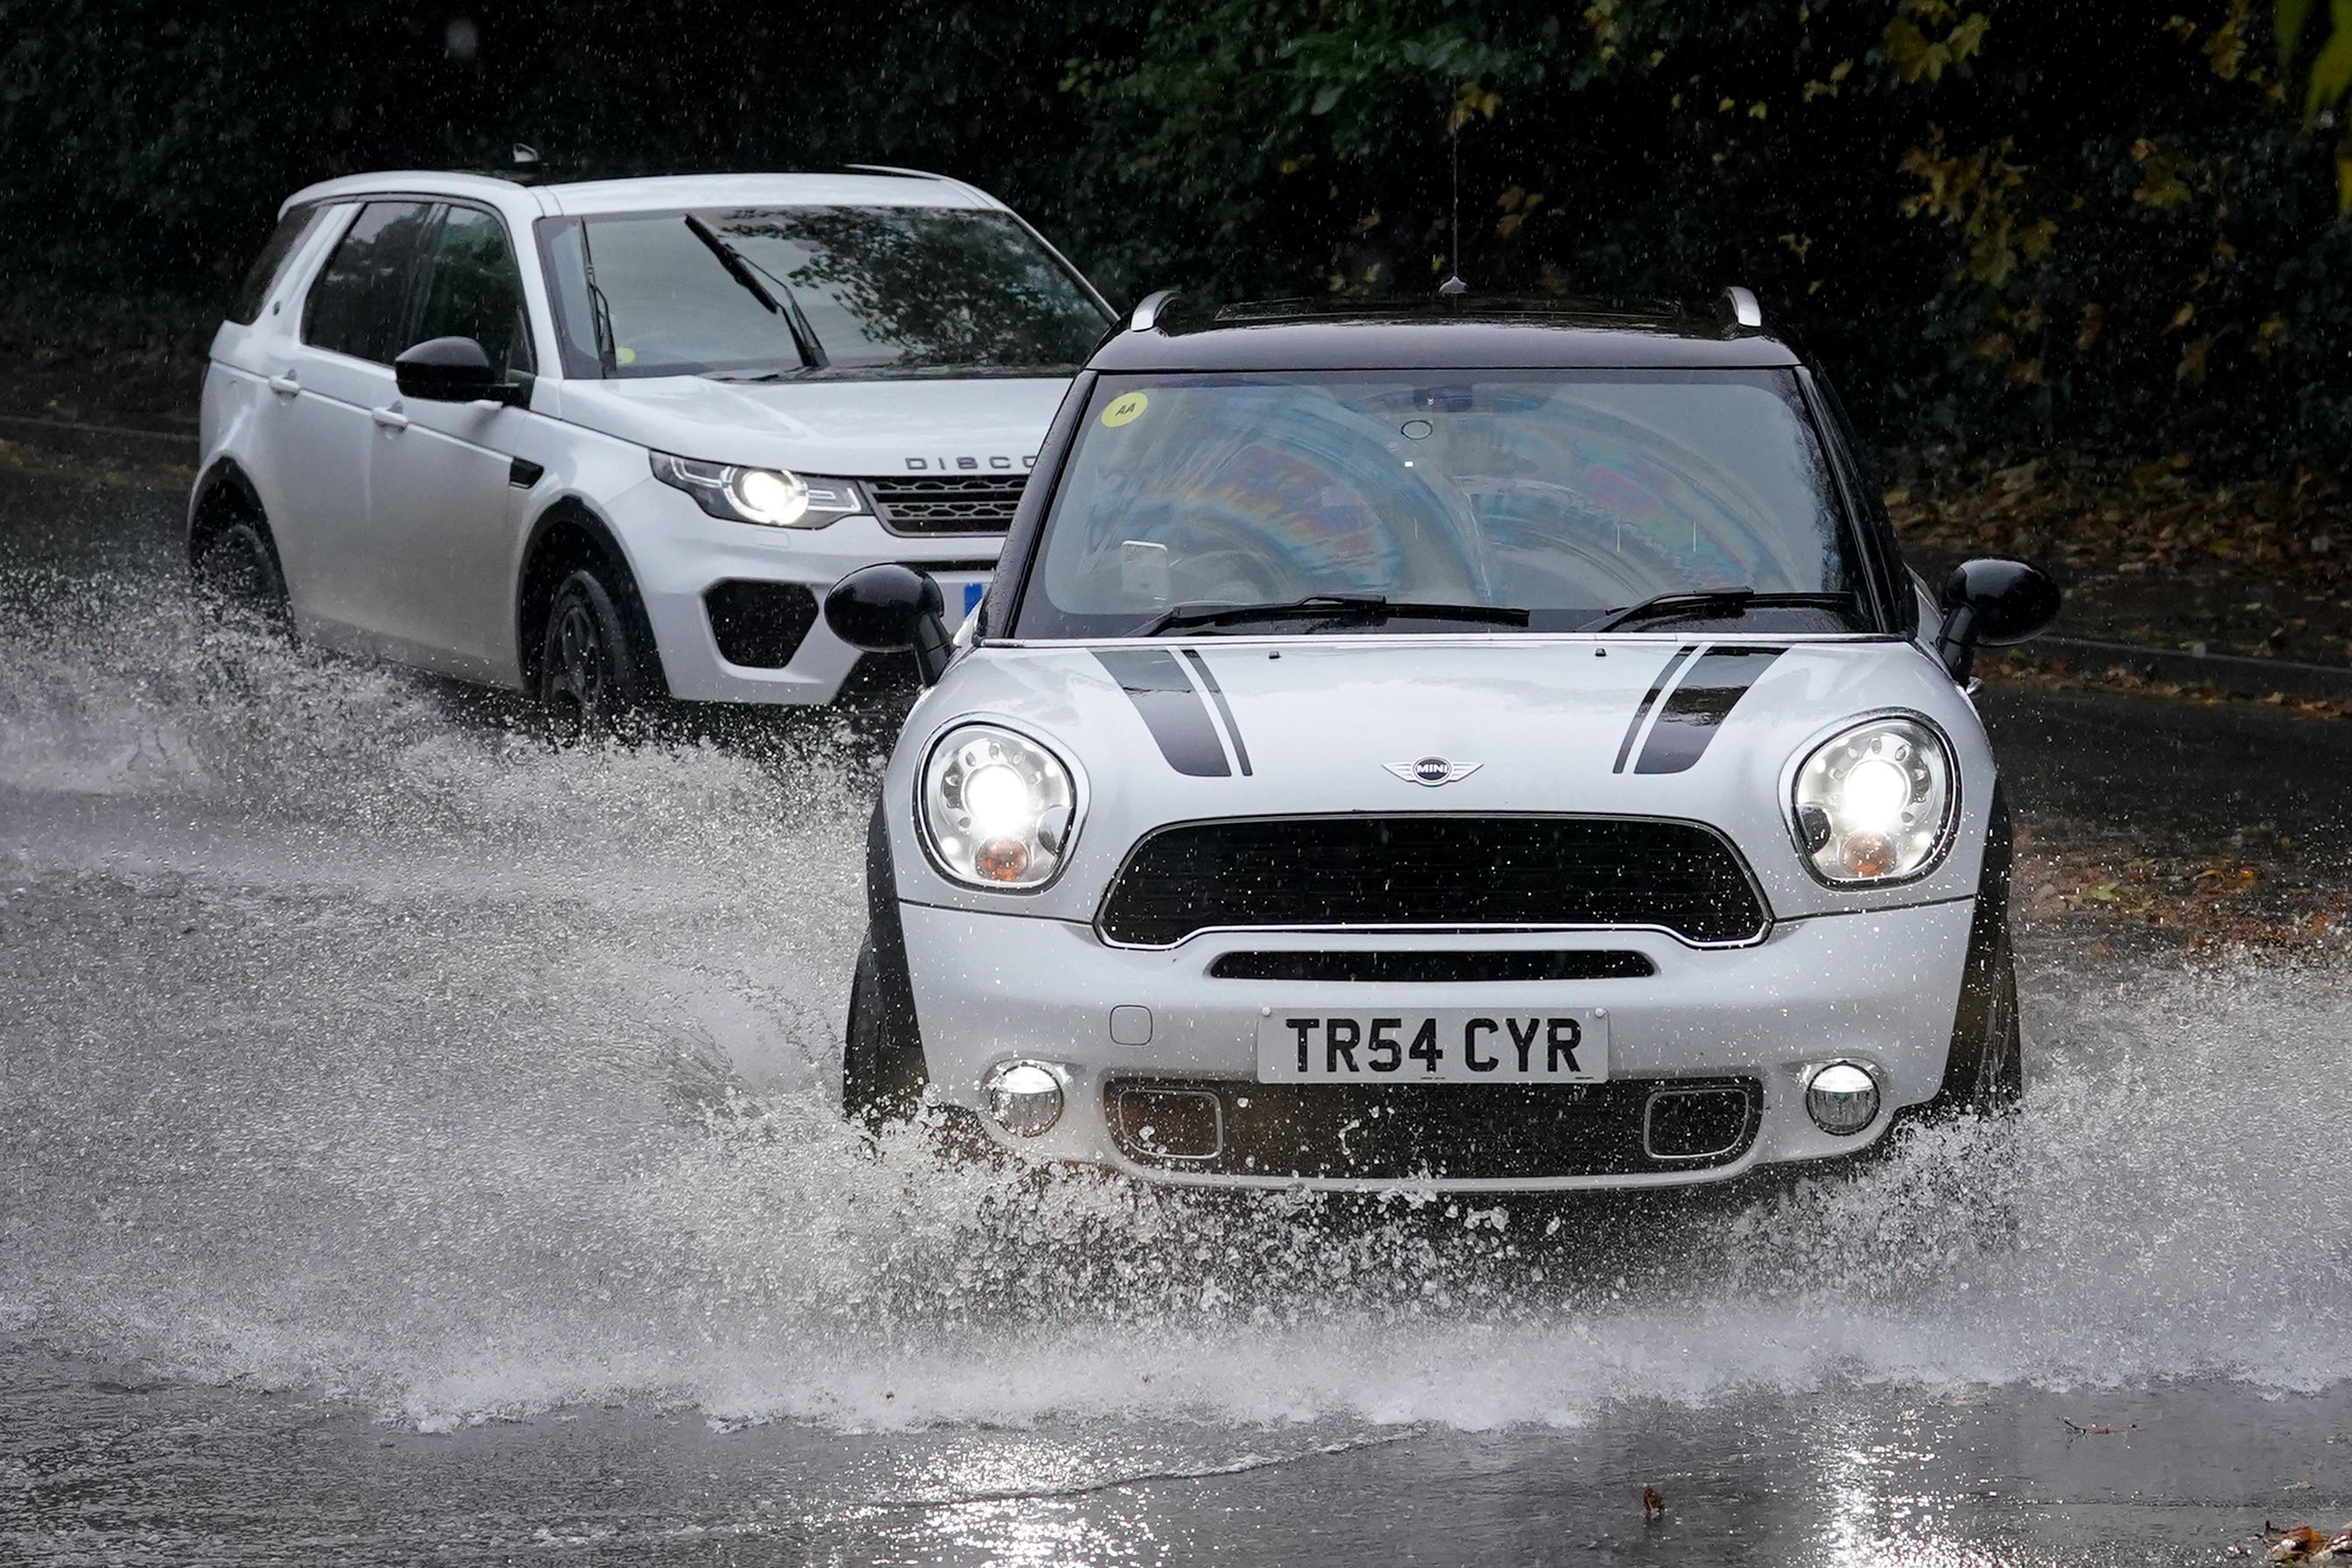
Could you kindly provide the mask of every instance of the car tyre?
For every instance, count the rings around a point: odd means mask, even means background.
[[[887,1124],[911,1119],[919,1108],[927,1076],[919,1041],[897,1023],[887,999],[871,935],[862,943],[855,970],[842,1061],[842,1091],[844,1113],[877,1130]]]
[[[195,582],[223,602],[256,616],[273,632],[291,637],[293,624],[290,598],[274,539],[265,521],[240,515],[212,533],[196,550],[192,564]]]
[[[611,591],[592,569],[577,568],[560,580],[550,602],[540,662],[540,696],[567,726],[580,733],[612,728],[619,718],[641,703],[647,688],[642,659]]]

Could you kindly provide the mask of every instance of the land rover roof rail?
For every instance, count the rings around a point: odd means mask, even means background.
[[[1161,311],[1181,292],[1174,288],[1165,288],[1149,295],[1136,307],[1129,322],[1129,330],[1141,332],[1154,329]]]
[[[1722,300],[1727,311],[1734,324],[1742,328],[1761,328],[1765,323],[1760,305],[1755,294],[1748,288],[1740,286],[1729,286],[1723,292]]]
[[[843,166],[853,171],[934,182],[950,186],[964,193],[987,208],[1004,210],[1003,204],[995,197],[967,182],[955,176],[909,167],[853,163]]]
[[[842,166],[855,172],[879,173],[908,178],[959,183],[962,183],[935,172],[905,167],[858,163],[848,163]]]

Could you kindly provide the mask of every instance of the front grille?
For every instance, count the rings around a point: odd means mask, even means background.
[[[1699,1170],[1735,1163],[1751,1147],[1759,1121],[1761,1085],[1754,1078],[1616,1080],[1599,1084],[1517,1086],[1299,1084],[1130,1077],[1106,1082],[1106,1109],[1112,1134],[1125,1156],[1139,1166],[1214,1176],[1370,1179],[1518,1179]],[[1179,1124],[1168,1119],[1179,1093],[1202,1106]],[[1204,1132],[1213,1127],[1214,1151],[1203,1155]]]
[[[1744,865],[1723,837],[1698,823],[1586,816],[1416,816],[1244,819],[1171,827],[1148,836],[1130,855],[1103,903],[1097,927],[1109,941],[1130,946],[1170,946],[1206,928],[1302,926],[1544,927],[1657,926],[1695,944],[1740,943],[1760,937],[1769,918]]]
[[[1393,951],[1339,949],[1306,951],[1235,951],[1220,955],[1209,967],[1211,977],[1326,983],[1446,984],[1524,982],[1641,977],[1654,975],[1656,966],[1643,954],[1630,951],[1410,949]]]
[[[1025,476],[1013,475],[965,476],[866,480],[878,518],[888,531],[902,535],[1003,534],[1007,531],[1024,488]]]

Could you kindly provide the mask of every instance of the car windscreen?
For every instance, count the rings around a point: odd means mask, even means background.
[[[970,209],[809,206],[614,214],[541,225],[569,374],[577,376],[799,375],[820,366],[832,371],[911,372],[1035,371],[1066,375],[1089,353],[1108,320],[1080,280],[1010,214]]]
[[[1695,626],[1770,632],[1867,631],[1856,596],[1861,572],[1819,434],[1790,371],[1746,369],[1652,371],[1391,371],[1102,377],[1061,473],[1012,631],[1019,638],[1111,637],[1181,628],[1189,632],[1564,631],[1595,628],[1620,618],[1652,631]],[[1724,601],[1645,606],[1664,596],[1733,591]],[[1318,595],[1360,601],[1318,607]]]

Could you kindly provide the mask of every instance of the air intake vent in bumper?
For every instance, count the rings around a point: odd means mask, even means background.
[[[1759,1122],[1762,1086],[1754,1079],[1620,1080],[1587,1086],[1275,1084],[1230,1080],[1125,1077],[1105,1085],[1110,1131],[1123,1155],[1137,1165],[1202,1176],[1373,1179],[1518,1179],[1696,1170],[1733,1164],[1751,1148]]]
[[[808,588],[793,584],[730,580],[714,585],[704,596],[706,611],[720,656],[730,664],[749,668],[779,669],[788,666],[817,619],[817,600]]]
[[[1328,983],[1434,984],[1495,983],[1644,977],[1656,973],[1655,964],[1642,952],[1620,951],[1420,948],[1388,951],[1341,948],[1297,951],[1234,951],[1218,955],[1208,969],[1212,977]]]

